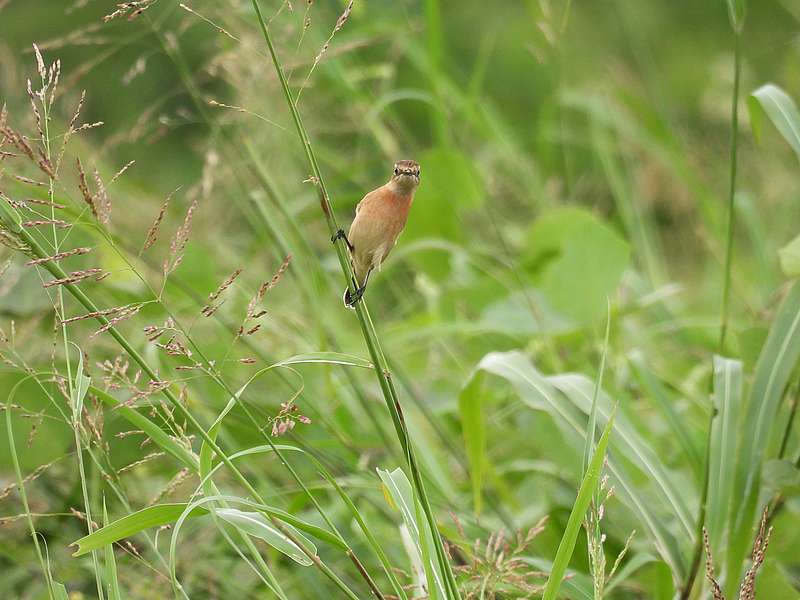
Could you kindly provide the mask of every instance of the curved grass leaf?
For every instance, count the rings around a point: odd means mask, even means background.
[[[301,565],[308,566],[313,564],[312,560],[285,534],[268,521],[261,513],[228,508],[215,508],[214,511],[216,515],[245,533],[263,540],[268,544]],[[305,548],[307,552],[316,555],[317,549],[310,540],[298,532],[294,532],[294,536]]]
[[[792,98],[776,85],[772,84],[766,84],[753,92],[748,100],[751,121],[756,138],[760,137],[762,118],[762,112],[766,114],[781,134],[792,147],[800,159],[800,114]]]
[[[272,367],[279,366],[285,366],[299,364],[328,364],[350,366],[369,369],[373,368],[372,363],[366,359],[353,355],[334,352],[315,352],[303,354],[293,356],[277,363]]]
[[[584,476],[575,502],[572,509],[564,532],[558,547],[551,571],[546,584],[543,600],[555,600],[568,565],[573,553],[575,544],[587,510],[598,485],[605,457],[611,431],[613,427],[616,407],[607,421],[602,434]]]
[[[398,468],[391,472],[377,468],[377,472],[384,486],[384,492],[399,511],[415,545],[424,568],[428,584],[427,587],[431,600],[448,598],[441,573],[437,562],[433,560],[429,550],[433,548],[433,538],[426,521],[421,515],[415,499],[412,486],[402,469]]]
[[[169,503],[149,507],[133,513],[115,521],[74,542],[70,546],[77,546],[77,550],[72,554],[76,557],[81,556],[95,550],[136,534],[146,529],[162,526],[176,521],[184,513],[187,503]],[[194,517],[208,514],[208,510],[198,506],[189,516]]]

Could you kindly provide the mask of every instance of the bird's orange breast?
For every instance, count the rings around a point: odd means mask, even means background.
[[[371,269],[379,266],[394,246],[399,235],[406,223],[410,207],[413,200],[413,194],[398,194],[385,185],[366,195],[359,205],[348,235],[349,240],[353,247],[353,260],[359,281],[363,280]]]

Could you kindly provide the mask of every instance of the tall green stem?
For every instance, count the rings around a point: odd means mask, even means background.
[[[437,559],[444,578],[449,598],[460,598],[454,575],[438,531],[419,467],[404,419],[400,403],[377,334],[369,316],[366,304],[362,299],[356,306],[356,313],[367,348],[374,366],[377,378],[412,476],[415,492],[419,500],[433,537]],[[319,192],[321,206],[330,232],[332,236],[338,231],[339,227],[330,205],[328,192],[315,155],[287,81],[257,0],[252,0],[253,7],[257,15],[260,27],[306,157]],[[335,247],[341,269],[351,293],[355,293],[354,278],[346,248],[342,240],[338,240]]]
[[[723,293],[722,298],[720,331],[717,352],[722,355],[724,349],[724,345],[728,328],[731,279],[732,262],[735,216],[735,196],[738,162],[737,158],[738,152],[738,113],[741,67],[741,35],[738,31],[734,33],[734,85],[731,112],[730,164],[727,224],[727,237],[725,257]]]
[[[717,353],[721,355],[724,351],[725,342],[728,326],[731,277],[735,216],[735,197],[738,161],[738,113],[741,67],[741,29],[734,28],[734,84],[731,111],[730,162],[727,214],[727,237],[724,268],[724,278],[721,311],[720,330],[717,348]],[[703,550],[703,529],[705,525],[710,478],[710,458],[713,421],[716,416],[714,407],[711,405],[707,433],[704,473],[692,561],[685,584],[681,591],[681,600],[689,599],[698,572]]]

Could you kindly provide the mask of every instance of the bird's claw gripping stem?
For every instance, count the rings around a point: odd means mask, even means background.
[[[344,240],[348,247],[352,252],[353,246],[349,241],[345,232],[343,229],[339,229],[331,238],[331,242],[335,244],[337,240],[341,239]]]
[[[354,294],[349,294],[349,289],[347,295],[346,304],[351,307],[355,307],[355,306],[362,298],[365,292],[366,286],[358,287]]]

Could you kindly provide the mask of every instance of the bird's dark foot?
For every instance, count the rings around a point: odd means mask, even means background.
[[[339,229],[334,236],[331,237],[331,242],[335,244],[337,240],[341,239],[344,240],[351,252],[354,248],[353,245],[349,241],[345,232],[343,229]]]
[[[366,286],[362,286],[353,293],[350,292],[349,288],[346,290],[344,299],[345,305],[353,309],[357,303],[361,300],[365,292]]]

